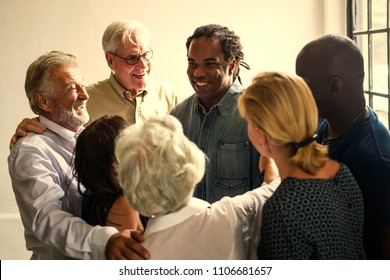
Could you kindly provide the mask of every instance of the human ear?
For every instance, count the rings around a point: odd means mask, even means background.
[[[267,144],[267,140],[265,135],[263,131],[259,128],[257,128],[255,129],[256,133],[256,137],[257,137],[259,142],[259,146],[265,146]]]
[[[113,58],[111,53],[107,52],[105,52],[105,57],[108,65],[112,70],[113,64]]]
[[[266,154],[267,156],[271,156],[272,154],[271,144],[270,143],[267,136],[260,128],[256,128],[255,130],[256,132],[256,136],[258,139],[258,144],[261,148],[262,146],[262,153]]]
[[[235,59],[234,59],[230,61],[229,66],[229,75],[233,75],[235,71],[237,62],[236,61]]]
[[[339,92],[343,87],[343,80],[341,76],[336,75],[331,78],[331,92],[334,93]]]
[[[50,100],[41,92],[37,92],[34,94],[34,98],[37,105],[42,111],[49,112],[51,111],[50,104]]]

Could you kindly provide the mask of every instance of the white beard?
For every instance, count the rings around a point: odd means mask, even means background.
[[[71,111],[59,104],[58,103],[59,112],[60,110],[60,115],[58,118],[59,123],[71,130],[76,131],[83,125],[88,122],[89,118],[89,115],[87,110],[86,109],[86,105],[84,101],[79,101],[81,102],[76,102],[75,106],[78,106],[82,104],[84,105],[84,109],[79,113],[77,113],[73,108]]]

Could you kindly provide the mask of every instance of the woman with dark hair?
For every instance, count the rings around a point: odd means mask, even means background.
[[[82,213],[82,218],[92,225],[113,226],[119,230],[128,229],[139,230],[143,231],[143,227],[138,212],[131,208],[123,195],[122,189],[118,181],[116,172],[114,166],[116,160],[114,152],[116,139],[122,130],[129,125],[122,117],[118,116],[109,117],[103,116],[92,123],[78,136],[76,147],[73,168],[73,174],[77,180],[79,185],[79,190],[83,192]],[[86,191],[82,191],[82,185]]]

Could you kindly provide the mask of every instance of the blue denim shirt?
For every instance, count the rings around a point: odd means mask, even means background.
[[[237,101],[240,94],[243,89],[240,84],[234,83],[218,104],[211,108],[209,112],[205,114],[196,94],[189,97],[174,107],[171,114],[180,120],[183,126],[184,133],[191,141],[195,142],[202,151],[204,151],[208,158],[205,175],[201,182],[196,186],[194,196],[212,203],[220,199],[225,196],[236,196],[261,185],[260,173],[258,168],[259,154],[251,144],[247,132],[247,122],[240,116],[237,105]]]

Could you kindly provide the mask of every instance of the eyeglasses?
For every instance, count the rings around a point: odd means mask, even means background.
[[[144,61],[149,61],[153,56],[153,52],[149,47],[149,51],[146,51],[145,53],[138,55],[131,55],[127,57],[123,57],[116,54],[110,52],[110,54],[114,55],[124,60],[125,60],[126,64],[130,65],[134,65],[138,63],[141,57],[143,60]]]

